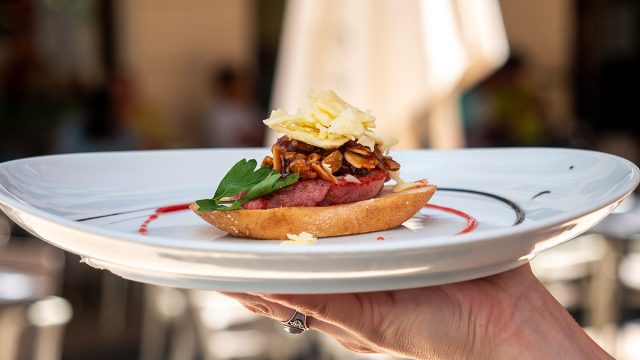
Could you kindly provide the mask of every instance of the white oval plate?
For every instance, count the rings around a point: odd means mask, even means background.
[[[234,238],[208,225],[188,210],[163,213],[148,224],[146,236],[138,231],[155,209],[212,196],[220,179],[233,164],[242,158],[263,158],[267,149],[221,149],[100,153],[48,156],[18,160],[0,164],[0,208],[25,229],[56,246],[79,255],[88,264],[136,281],[178,287],[219,290],[282,293],[321,293],[384,290],[433,285],[472,279],[511,269],[529,260],[538,253],[570,239],[589,229],[613,210],[639,184],[639,169],[627,160],[598,152],[564,149],[479,149],[444,151],[397,151],[393,155],[402,165],[404,179],[426,179],[440,188],[429,203],[437,207],[426,208],[402,226],[394,230],[344,237],[324,238],[309,246],[287,246],[278,241],[262,241]]]

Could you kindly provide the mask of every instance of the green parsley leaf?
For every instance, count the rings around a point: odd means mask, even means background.
[[[231,168],[228,173],[224,176],[217,189],[213,198],[209,199],[204,199],[196,201],[198,207],[198,211],[208,211],[219,210],[223,211],[240,209],[241,205],[253,199],[261,197],[287,186],[294,184],[299,178],[299,174],[295,173],[283,178],[281,178],[279,173],[267,167],[260,167],[256,171],[257,161],[253,159],[250,160],[242,159]]]
[[[198,211],[203,211],[226,210],[235,210],[240,209],[241,205],[240,201],[235,200],[228,202],[221,202],[217,200],[211,199],[205,199],[196,201],[198,205]]]
[[[232,167],[221,181],[214,195],[214,199],[218,199],[222,198],[235,196],[251,188],[268,176],[272,170],[267,167],[262,167],[255,171],[258,162],[254,159],[248,160],[242,159]]]
[[[298,181],[300,175],[297,173],[292,174],[282,179],[281,180],[278,173],[274,171],[274,172],[247,192],[243,200],[248,201],[253,199],[258,198],[292,184]]]
[[[196,203],[198,206],[198,210],[201,211],[208,211],[215,210],[216,206],[218,205],[216,200],[210,199],[200,199],[202,200],[197,200]]]

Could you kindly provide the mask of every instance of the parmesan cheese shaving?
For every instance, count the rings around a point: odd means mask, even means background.
[[[361,183],[359,179],[356,177],[350,174],[348,174],[344,176],[344,179],[345,181],[359,184]]]
[[[299,234],[287,234],[288,240],[281,242],[281,245],[311,245],[316,244],[317,238],[311,234],[307,232],[302,232]]]
[[[405,191],[416,188],[427,186],[427,182],[423,180],[412,182],[405,182],[400,176],[399,170],[394,172],[389,172],[389,175],[396,183],[392,190],[395,193]]]
[[[384,153],[397,143],[397,139],[390,137],[383,138],[374,133],[371,129],[375,128],[375,117],[368,112],[362,111],[345,102],[331,90],[309,94],[310,103],[306,108],[298,110],[298,114],[292,115],[281,109],[273,110],[269,118],[263,121],[267,126],[276,131],[283,133],[292,139],[296,139],[315,146],[327,149],[339,147],[348,141],[353,140],[373,151],[376,143]]]

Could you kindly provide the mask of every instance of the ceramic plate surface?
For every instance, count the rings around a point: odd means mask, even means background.
[[[0,207],[15,221],[30,232],[56,246],[79,255],[83,262],[133,280],[170,286],[216,290],[284,293],[319,293],[365,291],[407,288],[467,280],[501,272],[527,262],[538,253],[570,239],[589,229],[613,210],[639,183],[638,167],[623,159],[598,152],[563,149],[478,149],[446,151],[396,151],[392,155],[402,166],[402,177],[408,180],[426,179],[440,188],[427,206],[401,227],[392,230],[345,237],[321,238],[313,245],[284,245],[279,241],[262,241],[232,237],[207,224],[184,207],[188,202],[212,196],[221,178],[234,163],[243,158],[261,158],[268,153],[266,149],[232,149],[97,153],[50,156],[24,159],[0,164]]]

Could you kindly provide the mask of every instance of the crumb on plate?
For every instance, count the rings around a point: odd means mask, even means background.
[[[307,232],[302,232],[299,234],[287,234],[288,240],[281,242],[281,245],[312,245],[316,243],[317,239],[315,236]]]

